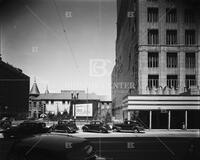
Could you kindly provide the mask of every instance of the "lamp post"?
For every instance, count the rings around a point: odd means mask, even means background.
[[[71,93],[71,98],[73,103],[71,104],[75,105],[73,107],[73,112],[74,110],[73,115],[73,117],[76,122],[76,101],[78,98],[79,93],[74,94],[76,93]]]
[[[8,106],[5,106],[5,115],[7,118],[7,114]]]

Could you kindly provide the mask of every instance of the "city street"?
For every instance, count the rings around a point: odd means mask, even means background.
[[[77,136],[79,137],[83,137],[91,141],[97,149],[97,152],[99,156],[109,160],[130,160],[134,159],[139,160],[143,159],[170,160],[168,159],[177,160],[194,159],[198,156],[199,159],[200,143],[200,135],[198,130],[191,130],[187,131],[179,130],[170,130],[172,131],[164,130],[152,130],[150,131],[146,131],[146,133],[120,133],[112,132],[107,134],[105,133],[79,132],[71,135]],[[63,133],[58,133],[61,134]]]
[[[200,0],[67,0],[54,0],[50,1],[40,0],[0,0],[0,147],[0,160],[147,160],[200,160],[200,14]]]
[[[200,135],[198,130],[190,130],[186,131],[180,130],[148,130],[144,133],[126,133],[120,132],[101,133],[83,132],[79,129],[78,133],[68,134],[69,135],[86,138],[96,147],[98,156],[102,157],[109,160],[130,160],[134,159],[139,160],[143,159],[170,160],[168,159],[177,160],[194,159],[199,156],[200,152],[199,153],[200,147]],[[14,140],[8,141],[10,140],[5,140],[1,138],[0,141],[0,149],[1,153],[0,154],[1,160],[4,160],[6,154],[9,150]],[[60,133],[52,132],[52,134],[63,134],[67,135],[67,133]]]

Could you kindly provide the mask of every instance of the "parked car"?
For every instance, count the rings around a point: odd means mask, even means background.
[[[25,121],[21,123],[17,126],[13,126],[3,131],[2,132],[4,137],[7,138],[17,138],[24,137],[36,134],[46,133],[51,131],[51,128],[46,127],[46,124],[43,122],[39,121],[27,120],[29,121]]]
[[[5,117],[1,119],[0,122],[0,128],[5,129],[7,129],[11,127],[12,123],[9,118]]]
[[[54,126],[53,131],[57,132],[61,132],[74,133],[78,130],[78,126],[77,128],[75,121],[71,120],[59,120],[57,125],[55,125],[55,128]]]
[[[82,128],[83,132],[89,132],[87,131],[96,132],[108,133],[108,132],[110,129],[109,125],[102,123],[104,122],[98,121],[91,121],[90,124],[85,124]]]
[[[126,120],[122,123],[116,124],[113,125],[113,130],[116,131],[120,132],[121,131],[128,131],[139,132],[137,133],[141,132],[144,132],[144,128],[140,123],[135,121],[130,121]]]
[[[9,143],[10,149],[3,150],[5,151],[0,150],[0,154],[2,159],[11,160],[59,160],[94,160],[97,158],[96,154],[96,150],[92,144],[87,140],[86,139],[62,134],[52,133],[43,133],[45,134],[30,135],[32,136],[18,138],[16,139],[7,139],[3,141]],[[1,142],[4,140],[0,141]]]

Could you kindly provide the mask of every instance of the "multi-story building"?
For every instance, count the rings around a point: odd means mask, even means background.
[[[157,107],[151,109],[152,104],[151,104],[146,96],[166,96],[165,100],[172,101],[169,99],[176,95],[177,102],[182,94],[189,96],[187,106],[188,107],[178,108],[183,111],[190,110],[190,98],[194,97],[192,94],[200,95],[200,54],[199,50],[200,44],[200,34],[199,30],[200,24],[200,4],[198,0],[193,0],[189,1],[183,0],[117,0],[117,29],[116,52],[116,64],[113,70],[112,77],[112,82],[134,82],[135,86],[134,88],[124,88],[122,91],[115,87],[112,88],[113,113],[118,118],[131,118],[131,110],[134,115],[142,114],[141,108],[127,106],[129,102],[124,96],[130,95],[141,96],[143,101],[147,101],[148,103],[144,105],[141,100],[138,105],[143,106],[142,110],[149,110],[151,113],[143,113],[146,117],[148,127],[152,127],[150,123],[152,121],[152,110],[163,110],[162,106]],[[175,106],[170,109],[168,107],[165,112],[168,118],[168,128],[170,128],[169,124],[171,111]],[[196,106],[194,108],[199,115],[199,108],[197,107],[198,95],[194,102]],[[157,113],[153,113],[157,117],[162,117],[163,114]],[[163,100],[164,104],[169,102]],[[157,98],[158,101],[163,98]],[[185,120],[180,120],[182,121],[186,123]],[[182,104],[180,100],[180,105]]]
[[[0,118],[4,117],[8,117],[18,119],[23,119],[27,117],[28,113],[28,109],[29,91],[29,77],[23,73],[21,69],[15,67],[9,64],[4,62],[0,56]]]

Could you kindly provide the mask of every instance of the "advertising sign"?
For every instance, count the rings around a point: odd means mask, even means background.
[[[89,104],[76,104],[76,116],[79,117],[92,117],[93,115],[93,107],[92,103],[87,103]]]

